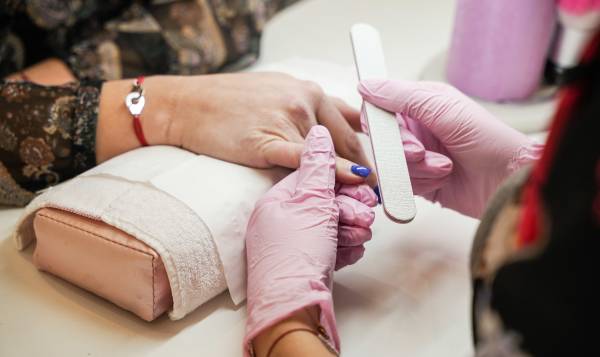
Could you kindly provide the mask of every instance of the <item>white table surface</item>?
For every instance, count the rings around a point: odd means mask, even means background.
[[[467,356],[473,353],[470,336],[470,286],[467,267],[469,249],[477,221],[417,199],[418,215],[412,223],[405,225],[390,223],[378,208],[373,240],[369,243],[365,257],[360,263],[336,273],[334,291],[336,313],[345,356]],[[226,292],[182,320],[173,322],[164,317],[152,323],[147,323],[108,302],[47,274],[38,272],[31,263],[31,249],[18,253],[8,237],[21,210],[0,208],[0,356],[240,356],[245,319],[245,306],[234,307]],[[426,62],[445,48],[449,40],[454,1],[442,0],[314,0],[301,3],[273,20],[265,32],[262,65],[294,57],[320,59],[346,66],[353,65],[348,35],[350,25],[359,21],[375,24],[381,30],[384,43],[397,46],[386,46],[389,71],[394,77],[416,79]]]

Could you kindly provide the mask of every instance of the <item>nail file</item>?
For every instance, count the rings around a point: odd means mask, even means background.
[[[366,117],[371,145],[374,157],[383,209],[387,216],[392,220],[399,223],[408,223],[416,216],[416,208],[411,184],[398,123],[394,114],[381,109],[367,102],[363,102],[363,113]],[[351,37],[357,71],[360,80],[372,78],[387,78],[387,73],[379,33],[374,27],[366,24],[354,24],[351,29]]]

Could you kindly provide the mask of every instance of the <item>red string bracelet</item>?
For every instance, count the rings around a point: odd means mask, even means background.
[[[144,91],[142,85],[144,80],[144,76],[139,76],[135,81],[133,85],[132,90],[127,96],[125,100],[125,103],[131,114],[133,118],[133,127],[135,134],[142,146],[149,146],[143,132],[141,121],[140,117],[144,107],[145,103]]]

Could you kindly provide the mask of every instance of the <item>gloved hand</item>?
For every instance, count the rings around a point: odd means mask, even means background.
[[[339,208],[338,245],[335,270],[338,270],[348,265],[354,264],[363,256],[365,249],[364,244],[371,239],[372,233],[370,228],[374,221],[375,215],[373,209],[377,204],[377,197],[372,189],[366,184],[359,185],[346,185],[336,186],[336,196],[335,201]]]
[[[401,125],[404,129],[403,140],[413,188],[416,193],[430,200],[439,202],[444,206],[473,217],[480,217],[489,198],[504,179],[518,168],[540,156],[543,146],[535,143],[523,134],[501,122],[479,105],[456,89],[443,83],[384,80],[371,79],[362,81],[359,86],[359,91],[365,100],[386,110],[397,113]],[[451,159],[452,165],[443,164],[443,158],[439,154]],[[433,164],[427,159],[436,153],[437,164]],[[439,175],[442,170],[447,170],[447,175]]]
[[[377,199],[368,187],[340,186],[336,198],[335,181],[335,155],[332,140],[327,130],[321,126],[315,126],[309,132],[302,155],[299,169],[274,186],[258,203],[250,219],[246,236],[247,271],[248,275],[247,296],[247,307],[248,315],[246,336],[244,340],[244,350],[247,354],[249,344],[260,332],[306,307],[320,306],[320,323],[325,329],[333,346],[339,350],[339,339],[336,328],[331,291],[333,270],[336,266],[336,252],[340,244],[337,267],[352,263],[362,256],[362,244],[372,236],[369,228],[375,216],[369,206],[373,206]]]

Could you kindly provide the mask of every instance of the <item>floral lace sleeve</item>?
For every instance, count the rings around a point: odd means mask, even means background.
[[[267,20],[280,10],[299,0],[186,0],[153,0],[144,5],[135,2],[119,14],[103,24],[100,31],[95,27],[84,26],[79,40],[69,49],[67,59],[70,67],[78,78],[98,78],[107,80],[134,77],[140,74],[158,73],[181,74],[201,74],[237,70],[250,64],[258,58],[260,35]]]
[[[67,85],[50,87],[37,85],[30,82],[13,82],[0,80],[0,205],[24,205],[32,199],[34,192],[79,174],[95,165],[95,134],[100,86],[100,82],[75,82]]]

